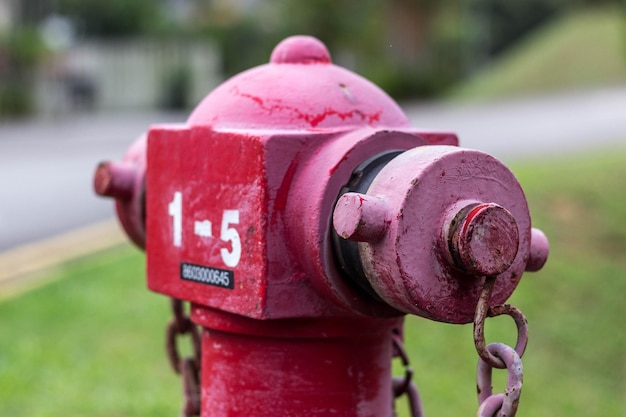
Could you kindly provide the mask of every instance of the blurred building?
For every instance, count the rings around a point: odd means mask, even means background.
[[[142,33],[107,37],[86,33],[84,24],[59,12],[56,1],[38,0],[0,0],[0,35],[17,45],[16,37],[34,33],[39,34],[42,53],[26,71],[10,63],[0,70],[0,103],[11,103],[1,96],[8,90],[1,86],[14,85],[16,79],[25,85],[12,88],[10,100],[14,100],[16,95],[29,95],[22,100],[31,103],[27,108],[39,115],[57,115],[82,111],[103,110],[107,111],[161,108],[180,109],[193,106],[221,81],[219,52],[211,39],[168,36],[147,36]],[[158,7],[172,25],[181,25],[193,15],[192,0],[160,0]],[[21,114],[23,109],[14,113]]]
[[[93,110],[137,110],[155,108],[185,108],[193,105],[200,100],[220,82],[218,53],[210,42],[200,42],[135,39],[131,40],[78,40],[66,49],[58,51],[41,66],[36,85],[37,109],[40,114],[52,115],[74,111]]]
[[[10,29],[13,22],[17,13],[18,0],[0,0],[0,32],[5,31]]]

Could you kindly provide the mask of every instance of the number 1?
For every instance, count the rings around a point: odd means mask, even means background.
[[[182,243],[182,192],[175,192],[173,200],[169,203],[168,208],[168,213],[173,219],[173,246],[180,247]]]

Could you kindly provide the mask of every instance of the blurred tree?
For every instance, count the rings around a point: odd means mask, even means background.
[[[312,35],[320,39],[332,50],[351,49],[362,50],[364,45],[374,42],[381,43],[380,36],[382,27],[380,19],[383,7],[380,2],[373,0],[362,0],[358,2],[347,0],[313,0],[304,2],[296,0],[284,0],[279,7],[279,13],[284,24],[282,30],[287,33],[292,34],[296,33]]]
[[[457,2],[444,2],[433,0],[359,0],[283,0],[279,2],[243,0],[21,0],[24,20],[35,22],[52,12],[70,17],[78,26],[79,35],[94,37],[126,37],[144,34],[209,36],[219,45],[223,74],[229,76],[255,65],[267,62],[272,47],[284,37],[295,34],[311,34],[325,42],[332,54],[334,62],[349,67],[378,84],[396,98],[437,95],[464,76],[476,70],[517,42],[527,33],[567,9],[587,4],[624,3],[620,0],[465,0]],[[174,6],[182,6],[187,11],[183,20],[171,16]]]
[[[385,2],[374,0],[362,0],[358,2],[347,0],[284,0],[280,2],[252,1],[196,0],[197,12],[192,23],[217,40],[222,56],[223,72],[229,76],[255,65],[267,62],[272,47],[284,37],[296,34],[308,34],[318,37],[329,47],[335,63],[348,67],[372,80],[396,98],[437,95],[460,79],[478,69],[518,41],[527,33],[568,8],[583,4],[592,0],[466,0],[458,2],[443,2],[432,0],[389,0]],[[620,1],[616,0],[596,0],[602,3]]]
[[[0,118],[7,116],[23,116],[31,113],[34,109],[33,86],[32,82],[36,65],[44,54],[45,49],[37,31],[29,26],[22,26],[0,37]]]
[[[496,56],[516,42],[527,33],[553,17],[567,6],[571,6],[573,3],[562,0],[475,0],[470,2],[466,2],[469,19],[468,24],[473,25],[481,25],[485,36],[474,46],[483,50],[488,57]]]
[[[161,5],[159,1],[150,0],[59,0],[55,12],[72,18],[78,26],[81,33],[87,36],[102,37],[126,37],[144,33],[158,25],[161,18]]]

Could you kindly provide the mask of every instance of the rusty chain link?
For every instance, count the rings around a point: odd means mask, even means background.
[[[474,342],[479,358],[477,373],[477,388],[479,407],[476,417],[515,417],[522,387],[523,373],[521,358],[526,348],[528,337],[527,321],[520,310],[508,304],[489,307],[489,304],[496,278],[495,276],[489,276],[485,279],[476,309],[474,320]],[[499,343],[486,344],[484,333],[484,325],[487,317],[495,317],[504,314],[511,316],[515,321],[517,329],[517,339],[515,348]],[[507,369],[507,386],[504,394],[492,394],[492,368]]]
[[[200,416],[200,365],[201,345],[200,334],[197,327],[185,313],[183,302],[178,299],[172,298],[171,301],[173,316],[167,326],[166,337],[166,349],[170,363],[175,372],[181,375],[183,386],[183,392],[185,399],[185,403],[181,411],[181,417]],[[193,351],[193,356],[182,358],[178,349],[178,337],[190,334]]]
[[[412,417],[423,417],[423,410],[420,396],[416,385],[412,379],[413,372],[403,341],[403,337],[400,329],[394,329],[392,334],[393,352],[393,357],[400,359],[405,370],[405,375],[402,377],[394,377],[392,381],[393,394],[396,399],[403,395],[406,395],[409,403],[409,409]]]
[[[503,417],[513,417],[516,413],[521,393],[523,376],[523,370],[521,358],[513,348],[501,343],[491,343],[487,348],[492,354],[502,360],[507,370],[507,385],[504,394],[499,394],[493,395],[492,390],[492,371],[493,367],[481,359],[478,364],[477,373],[477,386],[479,409],[477,413],[477,417],[490,417],[494,416]]]

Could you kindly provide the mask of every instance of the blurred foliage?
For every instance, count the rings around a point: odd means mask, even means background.
[[[126,37],[143,34],[150,31],[153,27],[157,26],[161,18],[161,9],[158,1],[150,0],[108,0],[104,1],[98,0],[59,0],[55,12],[70,17],[77,24],[80,33],[86,36],[105,37]]]
[[[482,26],[485,39],[482,39],[483,47],[488,56],[494,56],[499,54],[534,28],[547,21],[563,9],[566,3],[562,0],[520,0],[503,2],[498,0],[475,0],[468,4],[468,11],[472,18],[472,23]]]
[[[587,88],[607,87],[624,84],[626,80],[626,20],[615,6],[603,6],[572,11],[560,16],[548,25],[537,30],[510,48],[494,62],[484,66],[478,73],[445,94],[454,99],[489,100],[508,97]]]
[[[274,46],[285,37],[296,34],[307,34],[319,37],[328,47],[335,63],[349,68],[376,83],[396,99],[438,96],[498,58],[513,45],[517,45],[536,29],[571,10],[582,6],[623,5],[623,0],[467,0],[455,2],[400,0],[361,0],[357,2],[346,0],[283,0],[279,2],[262,1],[188,0],[175,1],[163,0],[58,0],[54,2],[39,0],[23,0],[20,9],[22,23],[37,24],[52,13],[67,17],[75,24],[78,37],[125,38],[140,36],[165,37],[207,37],[217,44],[224,76],[230,76],[256,65],[266,63]],[[179,73],[178,82],[172,79],[170,85],[185,85]],[[626,56],[626,31],[624,52]]]
[[[34,109],[34,101],[32,95],[32,91],[28,88],[23,87],[28,84],[22,80],[8,79],[4,79],[0,81],[0,120],[7,117],[25,116],[31,114]]]
[[[193,79],[192,73],[190,67],[186,65],[181,64],[167,70],[162,77],[161,87],[162,85],[161,98],[161,108],[168,110],[183,110],[188,109],[191,103],[191,91]]]
[[[4,64],[12,70],[17,71],[24,70],[33,66],[40,60],[45,48],[37,31],[30,27],[25,27],[12,31],[4,36],[0,36],[0,47],[2,51],[2,56],[8,61]]]
[[[30,27],[23,27],[0,36],[0,118],[8,116],[23,116],[31,113],[34,108],[33,86],[32,81],[36,67],[45,52],[45,48],[37,31]]]
[[[480,0],[457,2],[394,0],[383,2],[372,0],[353,2],[345,0],[313,0],[305,2],[294,0],[285,0],[279,3],[260,2],[247,13],[239,14],[234,10],[205,3],[205,12],[195,23],[202,31],[215,39],[222,54],[224,75],[230,76],[246,69],[266,62],[274,45],[284,37],[296,34],[309,34],[321,39],[332,53],[334,62],[347,67],[372,80],[395,98],[428,97],[439,95],[525,38],[528,33],[567,11],[590,2],[583,0]],[[592,4],[621,3],[617,0],[597,0]]]

